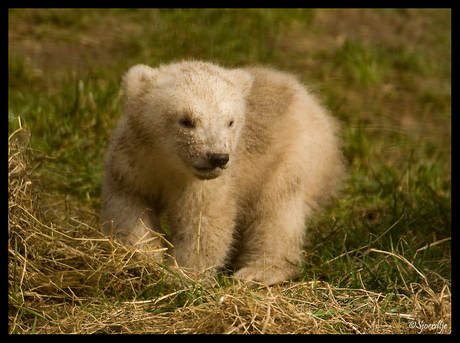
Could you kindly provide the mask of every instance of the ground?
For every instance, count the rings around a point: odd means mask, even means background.
[[[32,10],[22,9],[9,11],[9,290],[9,333],[419,333],[446,333],[451,331],[451,10]],[[299,75],[343,124],[344,152],[349,164],[349,178],[342,194],[328,210],[311,221],[310,247],[306,248],[302,275],[291,282],[272,287],[249,288],[221,275],[213,287],[206,288],[188,279],[181,271],[149,265],[139,254],[105,242],[99,231],[103,157],[111,131],[122,114],[121,77],[130,66],[140,63],[151,65],[186,58],[210,60],[229,66],[264,64]]]

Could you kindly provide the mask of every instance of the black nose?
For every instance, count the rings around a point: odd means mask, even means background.
[[[213,154],[209,156],[209,161],[212,167],[215,168],[219,167],[221,168],[225,167],[225,166],[229,160],[229,154]]]

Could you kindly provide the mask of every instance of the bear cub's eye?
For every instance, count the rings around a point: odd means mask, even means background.
[[[228,127],[230,127],[228,128],[233,127],[234,123],[233,119],[231,122],[230,120]]]
[[[190,128],[195,128],[195,122],[193,120],[185,119],[181,119],[179,122],[182,127],[192,129]]]

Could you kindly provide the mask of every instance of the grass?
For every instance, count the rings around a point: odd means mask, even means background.
[[[421,331],[409,323],[448,324],[443,334],[451,330],[451,10],[91,10],[9,10],[9,274],[8,279],[9,333],[414,333]],[[203,286],[182,270],[149,264],[143,253],[112,245],[98,232],[104,156],[110,134],[124,110],[120,85],[122,74],[137,62],[152,65],[184,58],[211,60],[226,66],[265,64],[299,75],[343,123],[344,153],[349,163],[349,175],[342,194],[332,205],[309,221],[309,236],[301,276],[287,283],[271,287],[248,288],[223,274],[217,276],[215,285]],[[437,332],[426,328],[423,333]]]

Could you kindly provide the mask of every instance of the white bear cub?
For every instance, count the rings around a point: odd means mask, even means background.
[[[325,200],[336,192],[344,169],[337,124],[312,95],[291,75],[264,68],[227,69],[205,62],[187,61],[153,68],[143,65],[132,67],[122,80],[127,102],[125,114],[114,133],[106,158],[105,179],[102,212],[103,233],[128,245],[162,245],[157,233],[163,233],[160,221],[168,228],[168,239],[175,248],[168,251],[181,267],[202,271],[217,271],[223,268],[235,269],[235,278],[272,285],[289,279],[299,274],[306,229],[306,218]]]

